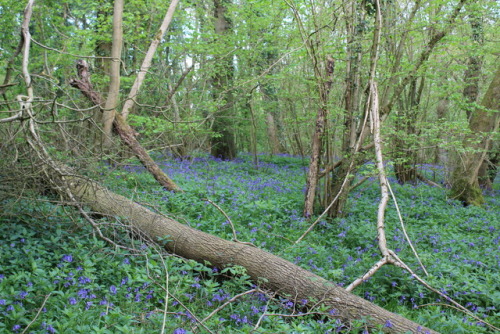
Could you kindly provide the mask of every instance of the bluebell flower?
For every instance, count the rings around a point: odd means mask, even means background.
[[[21,328],[22,327],[18,324],[17,324],[12,327],[12,331],[16,332],[20,330]]]
[[[78,303],[77,302],[76,298],[72,297],[71,296],[68,300],[68,301],[70,305],[74,305]]]
[[[4,299],[0,299],[0,305],[6,305],[6,300]]]
[[[78,291],[77,294],[81,299],[84,299],[88,297],[88,290],[86,289],[82,289]]]
[[[72,262],[73,260],[73,259],[72,255],[65,255],[62,257],[62,261],[67,262]]]
[[[188,332],[185,329],[181,328],[176,328],[173,333],[174,334],[184,334]]]
[[[390,320],[387,320],[384,325],[384,327],[392,328],[393,326],[393,325]]]
[[[83,276],[80,276],[78,279],[79,283],[82,285],[89,283],[91,283],[91,279],[87,277]]]
[[[115,295],[117,293],[117,289],[116,286],[112,285],[111,285],[109,289],[111,293],[111,294]]]

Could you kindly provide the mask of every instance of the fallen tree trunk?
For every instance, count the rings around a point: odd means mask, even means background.
[[[55,173],[48,173],[52,185],[58,184],[55,190],[66,195],[68,191],[61,191],[65,186],[79,202],[95,211],[107,215],[123,217],[134,227],[155,240],[169,240],[165,247],[169,251],[185,258],[192,259],[203,263],[208,262],[213,266],[221,268],[235,265],[242,266],[256,283],[281,295],[296,301],[306,300],[312,305],[318,303],[325,305],[332,310],[331,315],[346,322],[368,317],[370,326],[382,324],[386,333],[437,333],[401,316],[390,312],[362,298],[348,292],[335,284],[292,263],[260,249],[240,243],[225,240],[197,230],[154,212],[122,196],[112,192],[93,181],[72,174],[66,167],[62,167]],[[65,175],[61,177],[61,170]]]

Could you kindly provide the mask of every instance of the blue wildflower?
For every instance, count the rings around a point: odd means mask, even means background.
[[[81,299],[84,299],[88,297],[88,290],[86,289],[82,289],[78,291],[77,294]]]
[[[91,279],[87,277],[83,276],[80,276],[78,279],[79,283],[82,285],[89,283],[91,283]]]
[[[62,261],[67,262],[72,262],[73,260],[73,259],[72,255],[65,255],[62,257]]]

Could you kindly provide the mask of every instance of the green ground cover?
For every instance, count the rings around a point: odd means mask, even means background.
[[[306,311],[301,304],[260,292],[245,294],[228,303],[234,297],[254,288],[242,268],[219,269],[165,254],[136,235],[130,235],[121,226],[124,222],[118,219],[98,219],[103,229],[113,240],[138,250],[133,252],[116,248],[100,240],[84,220],[72,208],[56,206],[46,197],[38,201],[19,199],[5,200],[0,206],[4,213],[0,215],[0,332],[22,333],[28,325],[27,333],[158,333],[164,328],[165,333],[191,333],[196,325],[202,333],[251,333],[363,333],[363,321],[349,327],[327,319],[320,308],[315,314],[289,317]],[[281,156],[273,157],[261,156],[258,168],[253,165],[249,156],[230,162],[201,157],[184,161],[162,158],[161,166],[186,192],[177,194],[163,191],[143,169],[133,162],[120,167],[104,166],[101,181],[113,190],[198,229],[228,239],[232,239],[232,232],[226,218],[207,199],[216,203],[227,213],[237,230],[239,240],[250,242],[339,284],[345,286],[364,273],[380,257],[376,243],[375,218],[380,193],[376,179],[366,181],[351,194],[345,218],[330,221],[325,219],[300,245],[292,244],[312,223],[301,216],[307,162],[300,158]],[[486,193],[487,204],[484,208],[466,207],[447,198],[446,190],[424,184],[400,186],[393,179],[392,186],[397,197],[409,235],[430,275],[426,280],[436,288],[465,306],[483,319],[499,327],[500,287],[500,202],[498,181],[493,192]],[[408,274],[395,267],[387,266],[353,292],[383,307],[443,333],[488,333],[485,326],[446,305],[445,299],[421,286]],[[389,246],[417,272],[422,274],[403,234],[393,205],[387,211],[387,230]],[[444,173],[439,167],[426,165],[420,171],[440,183]],[[199,321],[216,311],[202,326]]]

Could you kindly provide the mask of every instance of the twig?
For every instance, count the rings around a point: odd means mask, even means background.
[[[208,320],[212,317],[218,312],[234,301],[243,296],[251,293],[260,291],[260,289],[259,288],[255,288],[244,292],[234,296],[218,307],[214,310],[199,323],[203,323]],[[194,333],[198,328],[198,325],[191,329]]]
[[[170,296],[173,299],[187,311],[193,317],[195,321],[201,325],[208,333],[214,334],[213,332],[195,316],[193,312],[191,312],[189,308],[186,306],[177,298],[172,294],[166,290],[165,290]]]
[[[392,256],[399,262],[402,264],[403,268],[409,272],[413,277],[428,289],[436,293],[441,296],[446,300],[452,303],[456,308],[460,310],[464,313],[478,321],[483,323],[492,329],[496,331],[500,331],[500,328],[496,327],[490,323],[486,322],[474,314],[469,310],[451,298],[440,291],[434,288],[428,283],[424,280],[418,275],[413,272],[404,262],[400,260],[398,256],[394,252],[390,251]]]
[[[366,181],[372,177],[373,176],[365,176],[354,185],[350,187],[350,191],[352,191],[363,184]]]
[[[420,173],[417,173],[417,178],[423,182],[431,186],[443,189],[443,186],[432,181],[425,177]]]
[[[260,317],[259,318],[251,332],[252,333],[257,330],[260,325],[260,324],[264,318],[267,310],[272,299],[273,298],[269,298],[264,309],[264,311]],[[274,299],[274,296],[273,297]]]
[[[239,241],[236,234],[236,230],[233,223],[232,222],[228,215],[216,204],[212,201],[208,199],[204,198],[206,199],[201,199],[208,202],[215,207],[223,214],[230,225],[232,229],[233,237],[233,241],[236,242],[243,244],[248,245],[255,247],[257,247],[255,245],[249,242],[245,242]]]
[[[384,265],[388,263],[389,263],[389,257],[383,257],[376,263],[362,276],[353,281],[350,285],[346,287],[346,291],[347,291],[351,292],[354,288],[358,286],[368,279],[370,277],[374,275],[376,271],[377,271]]]
[[[37,313],[30,323],[27,326],[22,332],[21,334],[24,334],[36,320],[40,314],[44,307],[49,297],[51,296],[52,292],[51,292],[47,295],[46,295],[44,300],[42,304],[37,312]]]
[[[426,276],[430,276],[429,275],[427,271],[413,245],[407,233],[401,213],[395,196],[389,183],[389,181],[387,184],[393,200],[395,205],[396,210],[401,224],[402,230],[406,239],[419,263],[421,267],[426,275]]]

